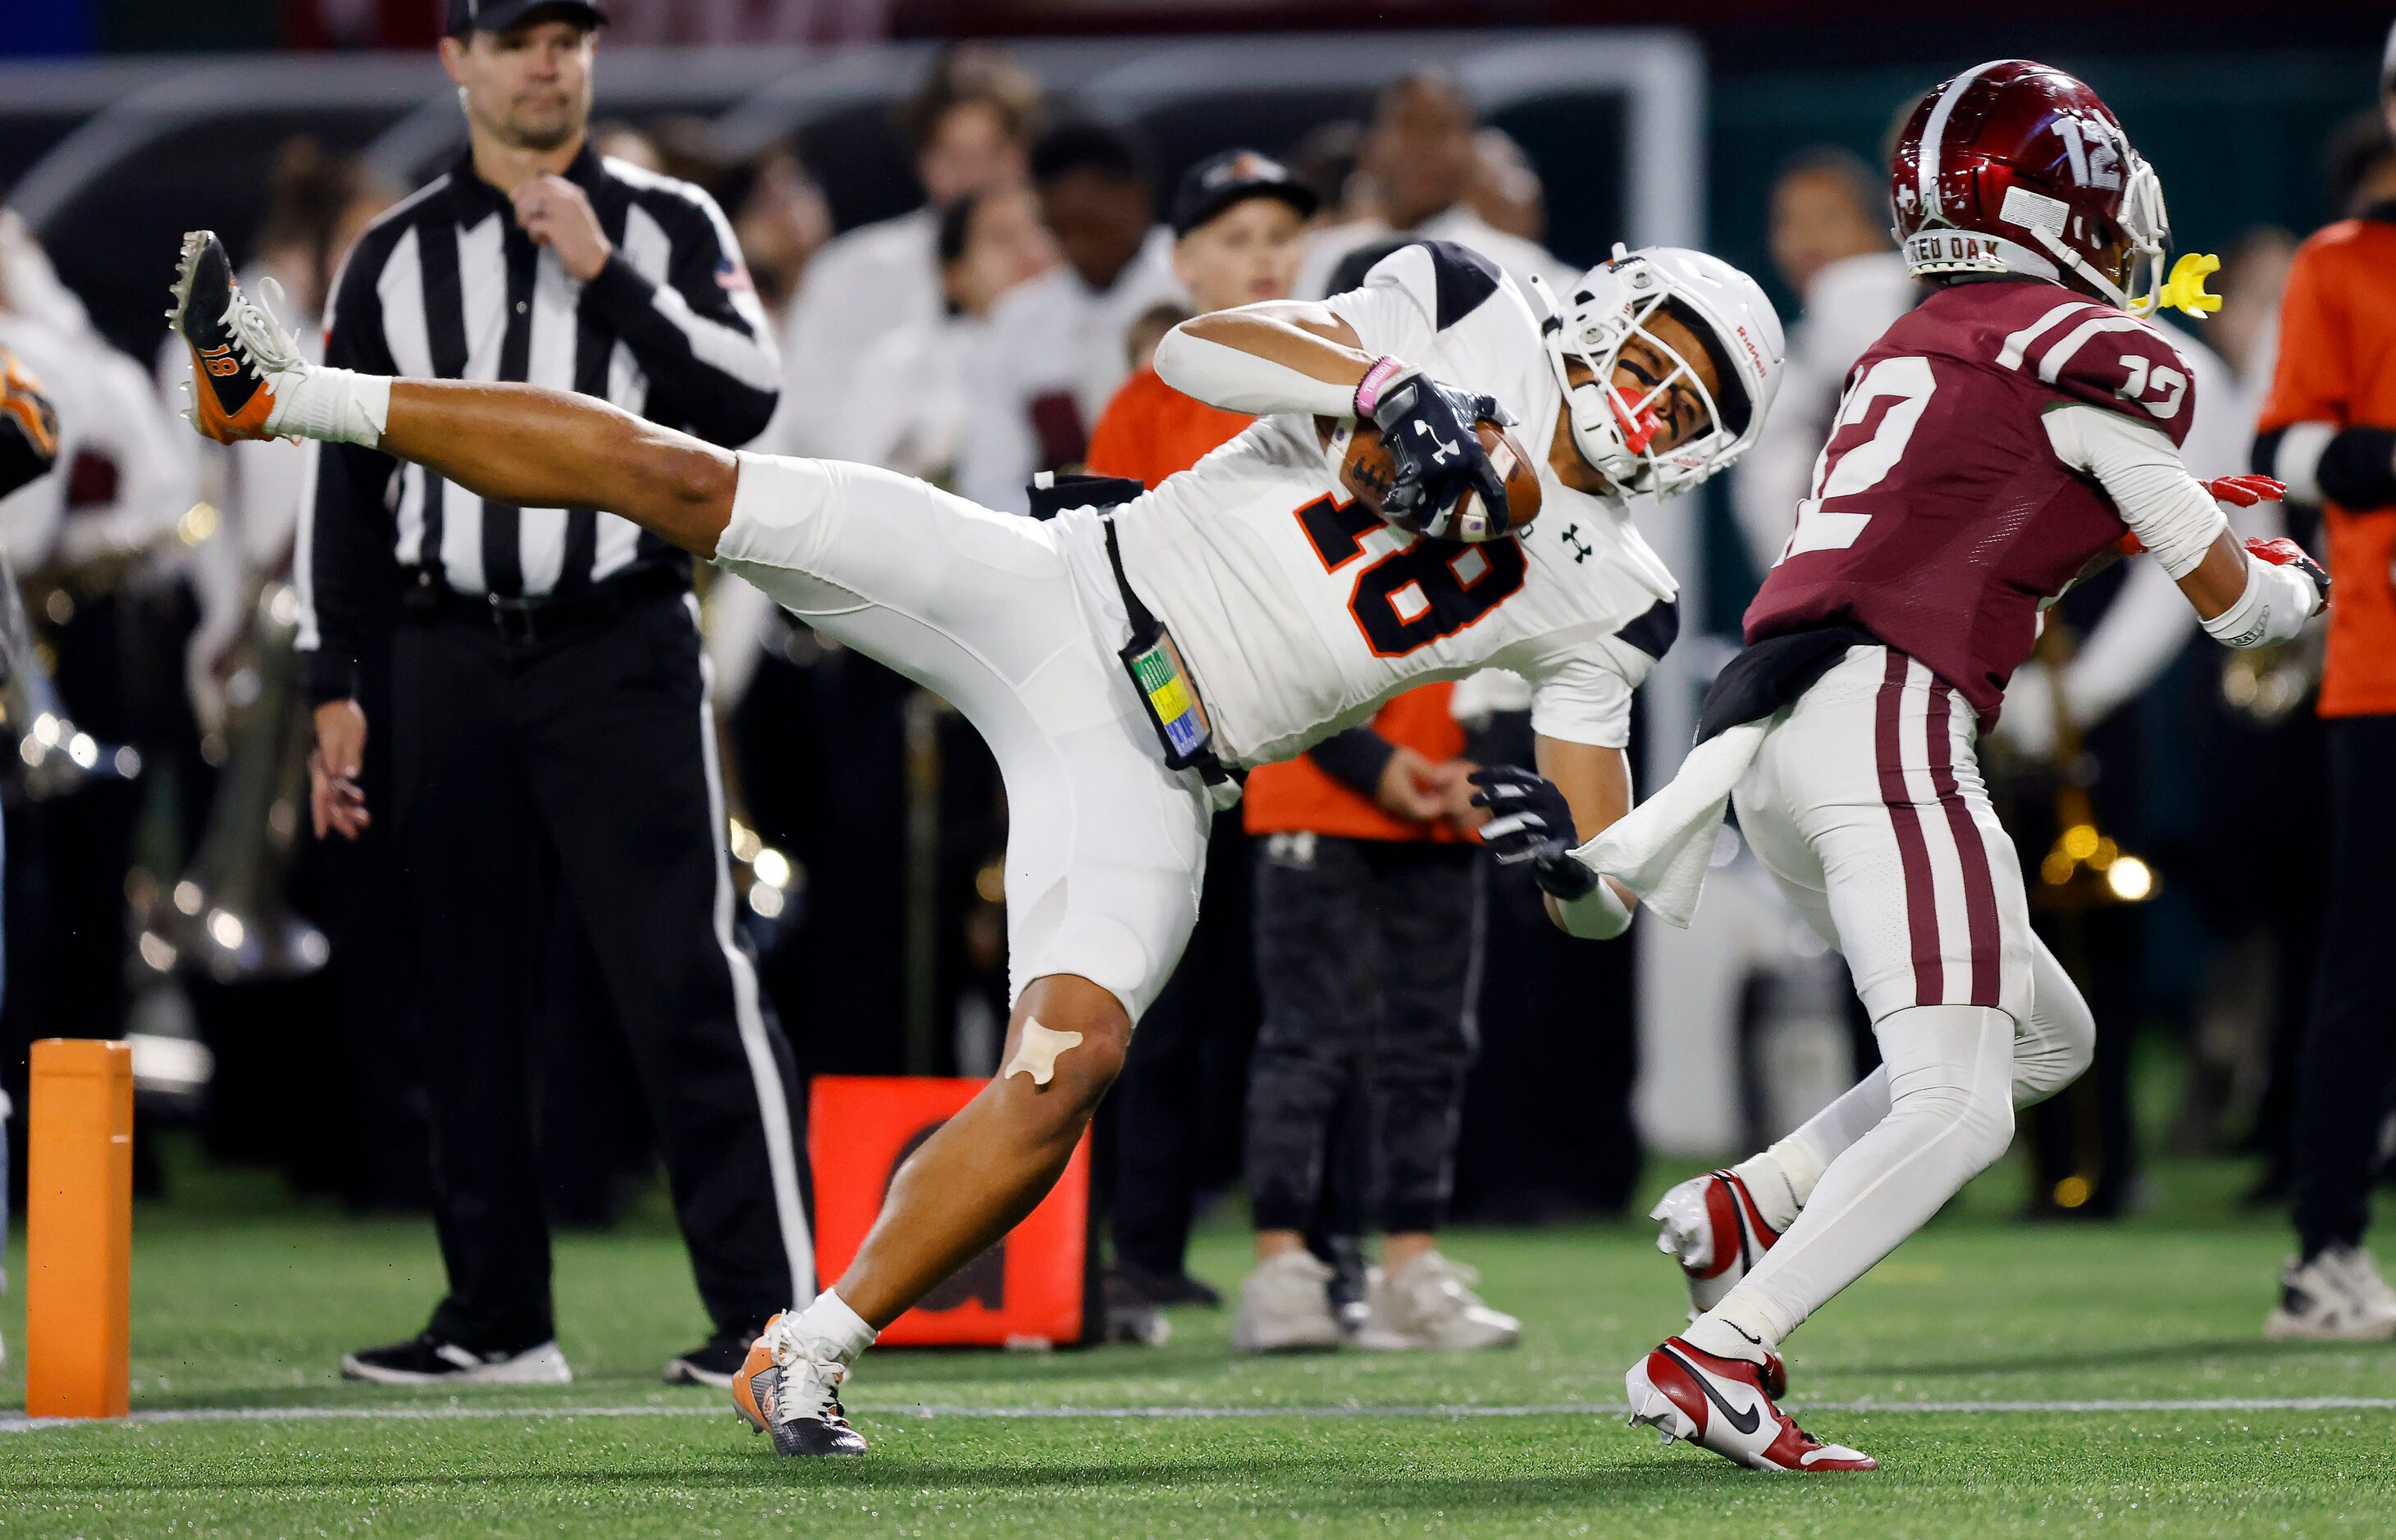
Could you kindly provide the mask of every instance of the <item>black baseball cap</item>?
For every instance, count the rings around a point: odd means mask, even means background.
[[[531,19],[536,12],[553,10],[562,13],[557,19],[578,20],[594,28],[608,21],[605,0],[448,0],[447,34],[459,38],[475,31],[504,33]]]
[[[1301,219],[1311,216],[1319,205],[1317,195],[1277,162],[1253,150],[1228,150],[1191,167],[1180,179],[1171,206],[1171,226],[1177,237],[1185,235],[1240,201],[1258,196],[1277,198],[1295,209]]]

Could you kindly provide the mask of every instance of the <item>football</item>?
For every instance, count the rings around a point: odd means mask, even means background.
[[[1317,431],[1341,487],[1357,501],[1379,515],[1383,499],[1395,481],[1394,462],[1378,426],[1369,420],[1317,417]],[[1542,498],[1537,464],[1505,426],[1488,418],[1476,422],[1477,438],[1501,476],[1507,493],[1508,519],[1504,534],[1519,533],[1537,518]],[[1478,494],[1469,494],[1456,522],[1457,538],[1469,542],[1489,538]]]

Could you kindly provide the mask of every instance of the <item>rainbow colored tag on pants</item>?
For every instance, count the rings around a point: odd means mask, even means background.
[[[1144,648],[1127,652],[1125,659],[1150,712],[1163,735],[1177,769],[1184,767],[1205,748],[1211,730],[1169,634],[1160,632],[1154,642]]]

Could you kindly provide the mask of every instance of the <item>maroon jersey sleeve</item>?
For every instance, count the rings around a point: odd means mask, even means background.
[[[2109,307],[2093,306],[2058,326],[2057,341],[2034,361],[2038,377],[2065,398],[2110,408],[2164,431],[2176,445],[2183,445],[2194,418],[2194,378],[2187,361],[2153,326]]]

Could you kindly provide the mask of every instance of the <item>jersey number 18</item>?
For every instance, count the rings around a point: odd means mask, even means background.
[[[1528,564],[1516,538],[1461,544],[1418,538],[1363,568],[1355,578],[1348,607],[1375,655],[1386,657],[1403,657],[1463,630],[1481,619],[1522,588]],[[1336,571],[1362,555],[1366,536],[1391,526],[1368,509],[1325,496],[1298,509],[1296,516],[1327,571]]]

